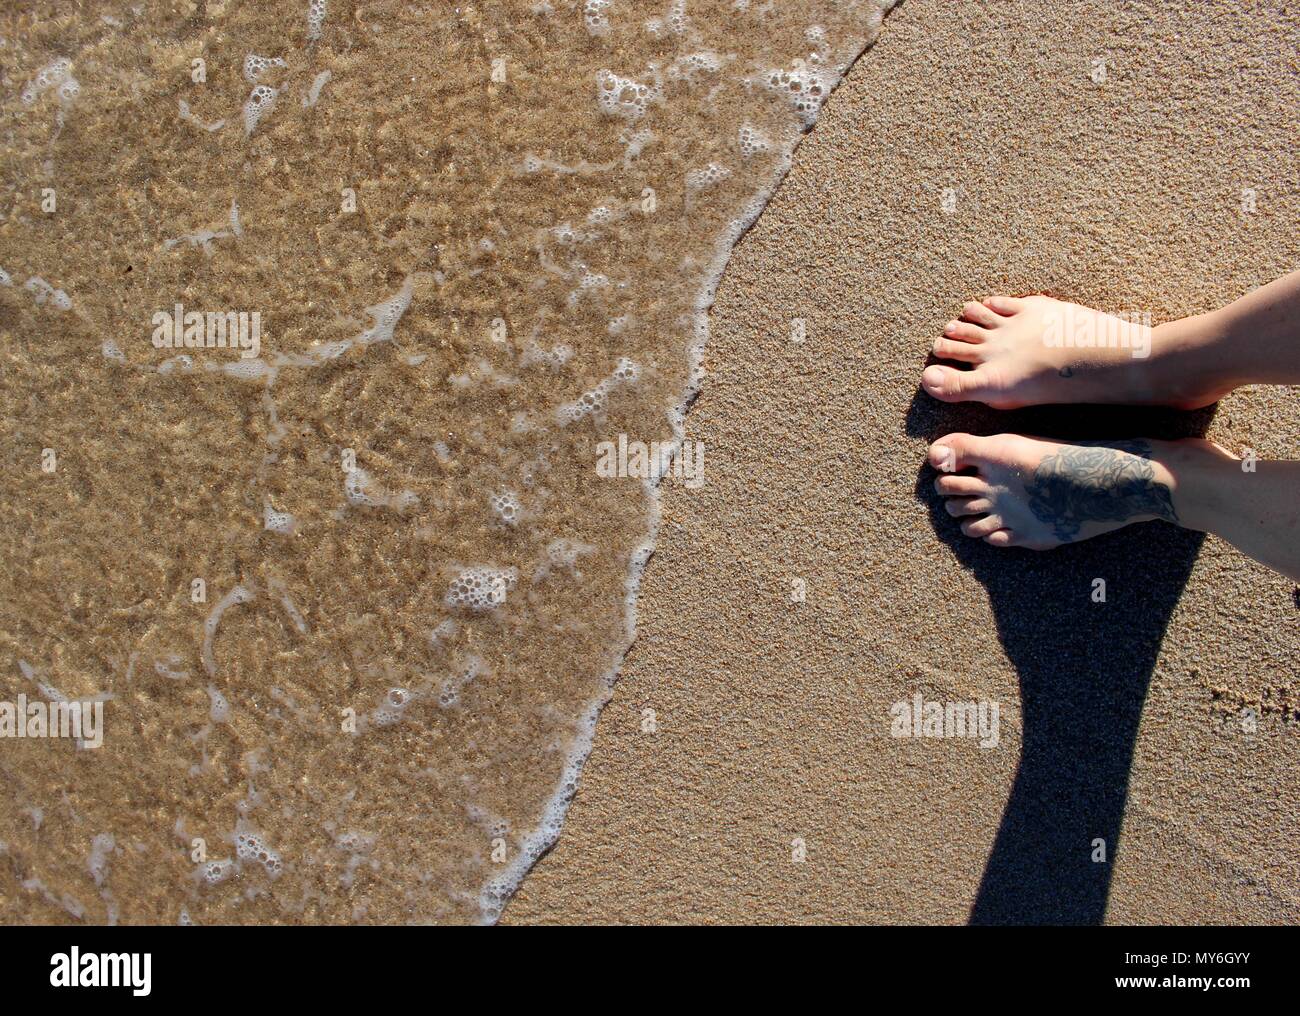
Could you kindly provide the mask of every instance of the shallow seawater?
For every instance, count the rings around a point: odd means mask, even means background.
[[[0,737],[0,917],[7,922],[492,922],[521,878],[557,836],[599,713],[633,635],[636,581],[654,543],[657,469],[637,470],[641,445],[677,446],[699,374],[709,305],[729,251],[761,210],[830,91],[876,33],[888,0],[436,3],[432,2],[6,4],[0,15],[0,375],[5,434],[0,521],[0,702],[102,701],[103,745],[79,747],[71,738]],[[698,446],[674,465],[690,483],[709,462]]]

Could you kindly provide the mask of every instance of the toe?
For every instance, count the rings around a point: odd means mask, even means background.
[[[952,517],[960,517],[985,514],[991,510],[992,504],[987,498],[975,496],[977,497],[956,497],[948,498],[945,502],[945,509]]]
[[[945,326],[943,333],[947,338],[961,340],[970,343],[979,343],[985,341],[988,337],[988,330],[978,325],[965,321],[954,319]]]
[[[947,339],[939,339],[934,342],[933,349],[934,355],[939,358],[969,363],[975,363],[982,362],[985,356],[985,352],[979,344],[961,341],[954,341]]]
[[[928,457],[930,465],[944,473],[954,473],[976,465],[978,460],[978,446],[983,439],[964,433],[952,433],[940,439],[930,446]]]
[[[962,317],[968,321],[986,328],[996,328],[1002,323],[1003,317],[979,302],[971,301],[964,304]]]
[[[1003,528],[1004,524],[1000,516],[996,515],[987,515],[982,517],[965,521],[961,525],[962,532],[967,536],[979,538],[986,537]]]
[[[981,398],[986,389],[985,379],[980,370],[960,371],[954,368],[941,365],[931,365],[924,370],[922,377],[922,386],[927,393],[940,401],[955,402],[977,400]]]
[[[983,302],[985,306],[1000,315],[1005,316],[1012,316],[1019,313],[1026,308],[1023,300],[1001,295],[994,295],[986,298]]]
[[[985,480],[977,476],[961,475],[954,475],[945,473],[937,477],[934,483],[935,488],[938,493],[945,496],[958,495],[967,496],[982,495],[988,493],[988,485]]]
[[[1007,547],[1016,545],[1016,539],[1014,534],[1009,530],[1004,528],[995,531],[983,537],[984,542],[997,547]]]

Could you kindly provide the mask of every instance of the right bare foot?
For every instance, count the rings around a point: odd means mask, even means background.
[[[1214,403],[1237,385],[1211,371],[1202,352],[1214,339],[1210,314],[1152,327],[1040,295],[1017,298],[995,296],[965,305],[961,319],[950,321],[933,347],[936,358],[970,364],[970,371],[937,364],[924,369],[921,386],[930,395],[944,402],[979,401],[999,410],[1058,403],[1112,403],[1166,405],[1189,410]]]
[[[1195,529],[1207,529],[1208,476],[1231,476],[1234,459],[1211,442],[1193,438],[1174,442],[1138,440],[1101,442],[1060,442],[1012,434],[981,437],[956,432],[940,439],[929,448],[929,463],[942,473],[935,481],[936,491],[947,498],[948,513],[963,519],[963,533],[1000,547],[1015,546],[1043,550],[1093,537],[1138,521],[1160,519]]]

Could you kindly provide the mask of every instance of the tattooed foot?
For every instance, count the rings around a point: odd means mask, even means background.
[[[1194,439],[1174,442],[1136,440],[1111,442],[1063,443],[1007,434],[984,437],[952,433],[930,446],[929,462],[942,473],[935,481],[936,491],[945,496],[948,513],[962,519],[962,532],[997,546],[1018,546],[1041,550],[1099,535],[1133,522],[1160,519],[1179,524],[1189,524],[1179,513],[1196,507],[1186,505],[1177,478],[1206,455],[1211,443]]]
[[[1212,338],[1213,320],[1209,316],[1193,317],[1152,328],[1139,321],[1129,321],[1080,306],[1037,295],[1020,298],[997,296],[965,304],[961,318],[949,322],[932,349],[936,358],[970,365],[969,371],[937,363],[924,369],[921,385],[929,395],[946,402],[979,401],[1001,410],[1050,403],[1112,403],[1168,405],[1190,410],[1215,402],[1235,386],[1206,365],[1209,359],[1204,350]]]

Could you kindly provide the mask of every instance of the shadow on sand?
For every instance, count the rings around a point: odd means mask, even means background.
[[[1204,537],[1162,522],[1147,523],[1047,553],[994,548],[963,535],[933,489],[934,470],[922,463],[915,488],[918,499],[929,506],[937,534],[988,589],[1002,646],[1018,673],[1022,698],[1023,744],[1017,775],[969,918],[972,924],[1100,924],[1104,918],[1127,795],[1130,768],[1143,705],[1164,632]],[[918,391],[907,416],[907,434],[932,440],[952,431],[986,434],[1013,432],[1067,439],[1136,437],[1171,438],[1204,434],[1214,410],[1193,413],[1107,407],[1048,407],[999,413],[978,405],[944,405]],[[1093,579],[1105,578],[1107,603],[1092,602]],[[1105,840],[1106,863],[1092,861],[1096,839]]]

